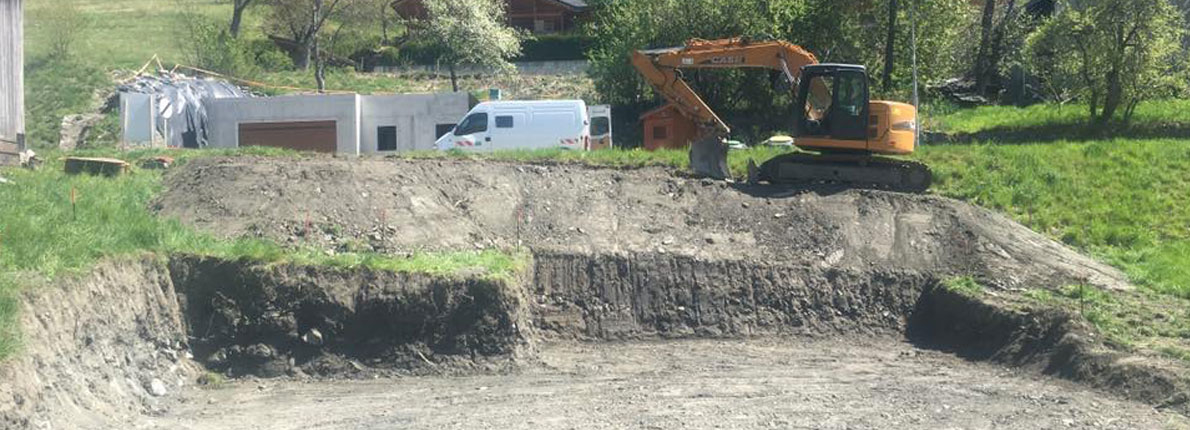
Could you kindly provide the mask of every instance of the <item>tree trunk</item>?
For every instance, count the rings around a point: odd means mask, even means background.
[[[990,84],[999,75],[999,67],[1004,54],[1006,34],[1008,30],[1007,28],[1013,21],[1015,14],[1015,0],[1008,0],[1003,17],[995,29],[991,45],[991,50],[985,71],[985,83]]]
[[[1096,122],[1099,127],[1104,127],[1111,121],[1122,100],[1122,87],[1119,70],[1114,68],[1108,72],[1106,77],[1107,89],[1104,100],[1104,104],[1099,117]]]
[[[382,36],[381,45],[384,45],[388,43],[388,30],[387,9],[391,6],[387,3],[381,3],[380,18],[382,30]]]
[[[293,61],[296,68],[304,71],[309,70],[309,66],[312,58],[312,44],[310,40],[304,38],[296,41],[297,46],[291,53],[291,58]]]
[[[897,7],[897,0],[889,0],[888,13],[888,30],[885,47],[885,60],[882,79],[882,86],[885,93],[889,92],[892,88],[892,75],[894,67],[894,51],[896,31]]]
[[[316,83],[316,88],[319,93],[324,93],[325,87],[325,77],[324,73],[325,69],[325,61],[319,51],[319,47],[318,38],[316,37],[312,43],[314,52],[315,66],[314,72]]]
[[[238,38],[241,25],[243,13],[252,0],[235,0],[233,7],[233,15],[229,30],[230,34],[232,38]]]
[[[453,91],[454,92],[458,92],[459,90],[456,71],[454,63],[451,63],[449,66],[450,75]]]
[[[985,0],[981,21],[981,40],[976,57],[975,66],[973,73],[976,81],[976,92],[981,95],[986,91],[987,82],[986,81],[987,74],[986,72],[989,60],[993,21],[996,0]]]

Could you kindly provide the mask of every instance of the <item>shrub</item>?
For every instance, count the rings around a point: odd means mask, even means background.
[[[588,49],[593,45],[593,40],[580,34],[552,34],[543,35],[524,41],[522,45],[522,54],[515,59],[518,61],[552,61],[585,60]]]
[[[197,67],[233,76],[253,76],[260,71],[254,58],[251,43],[231,36],[224,23],[193,14],[186,14],[185,19],[189,36],[186,40],[184,51],[190,64]]]
[[[270,40],[266,39],[255,39],[245,43],[250,56],[255,66],[264,71],[280,71],[291,70],[293,67],[292,59],[274,43]]]

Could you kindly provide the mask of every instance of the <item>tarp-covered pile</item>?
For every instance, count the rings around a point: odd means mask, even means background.
[[[153,106],[155,110],[154,130],[165,139],[166,145],[173,147],[197,148],[207,146],[207,122],[208,118],[204,102],[214,99],[240,97],[251,97],[251,94],[226,81],[216,79],[191,77],[177,73],[163,73],[156,75],[141,75],[119,86],[117,91],[135,93],[150,94],[153,98]]]

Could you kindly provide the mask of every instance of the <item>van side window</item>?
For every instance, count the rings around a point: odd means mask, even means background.
[[[488,117],[487,113],[475,113],[465,118],[456,128],[454,133],[456,136],[460,136],[472,134],[480,132],[486,132],[488,128]]]
[[[514,128],[514,120],[513,116],[495,116],[495,124],[496,128]]]
[[[591,125],[590,127],[592,136],[601,136],[610,133],[610,125],[608,117],[594,117],[591,121]]]

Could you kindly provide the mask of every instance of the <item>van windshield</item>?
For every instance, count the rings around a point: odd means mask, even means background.
[[[605,117],[593,117],[591,121],[591,136],[600,136],[608,134],[610,131],[610,123],[609,118]]]
[[[488,125],[488,117],[487,113],[476,113],[466,117],[455,129],[453,133],[457,136],[462,136],[487,131]]]

